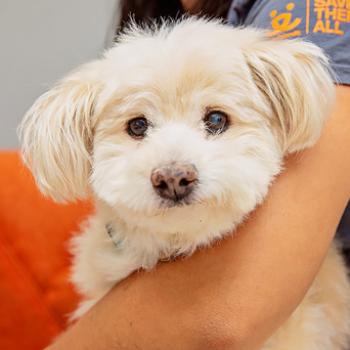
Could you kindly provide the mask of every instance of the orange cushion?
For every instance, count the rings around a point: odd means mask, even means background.
[[[70,205],[58,205],[45,198],[39,193],[31,176],[22,164],[17,152],[0,152],[0,349],[13,350],[38,350],[44,347],[60,332],[67,326],[67,315],[75,308],[78,298],[68,280],[70,257],[67,251],[67,241],[72,233],[78,231],[80,222],[92,211],[92,205],[88,203],[78,203]]]

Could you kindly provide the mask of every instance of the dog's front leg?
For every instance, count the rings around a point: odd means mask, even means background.
[[[78,290],[86,297],[72,317],[77,318],[84,314],[88,310],[111,289],[114,285],[128,276],[133,272],[144,267],[149,267],[150,264],[154,265],[158,259],[155,257],[153,262],[147,261],[148,266],[145,266],[145,256],[150,256],[139,249],[141,247],[134,242],[122,235],[115,232],[110,235],[105,231],[106,227],[102,227],[98,230],[93,225],[80,236],[73,239],[74,252],[74,258],[72,280]]]
[[[73,319],[81,317],[85,313],[106,294],[107,294],[112,287],[135,271],[142,267],[142,261],[136,254],[128,249],[123,251],[123,250],[114,249],[116,250],[98,251],[91,260],[80,261],[77,259],[77,266],[75,266],[76,273],[74,273],[73,278],[75,283],[85,296],[84,300],[80,304],[78,308],[73,315]]]

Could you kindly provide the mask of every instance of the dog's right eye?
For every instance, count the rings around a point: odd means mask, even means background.
[[[205,126],[208,133],[211,134],[219,134],[223,132],[227,129],[229,122],[229,120],[227,114],[221,111],[215,110],[207,113],[204,119]]]
[[[149,124],[148,120],[144,117],[137,117],[130,120],[129,121],[127,127],[127,131],[129,135],[135,138],[142,138],[144,137],[149,126]]]

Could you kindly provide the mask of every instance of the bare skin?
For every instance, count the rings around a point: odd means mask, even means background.
[[[196,6],[198,2],[197,0],[181,0],[181,3],[184,10],[190,13],[192,13],[193,10]]]
[[[118,285],[87,314],[46,350],[87,349],[99,350],[124,349],[164,349],[173,350],[211,349],[256,350],[269,337],[294,310],[311,284],[323,260],[343,211],[350,197],[350,87],[338,86],[335,109],[317,145],[301,154],[292,156],[286,162],[286,170],[274,183],[266,200],[238,230],[235,235],[214,247],[196,253],[191,257],[184,260],[159,265],[156,270],[149,273],[141,272],[130,277]]]

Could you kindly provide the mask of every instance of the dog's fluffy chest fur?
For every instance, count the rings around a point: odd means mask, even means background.
[[[84,294],[93,295],[98,295],[110,289],[110,277],[114,283],[123,278],[131,272],[140,268],[147,269],[152,269],[159,260],[169,260],[178,256],[188,256],[200,247],[208,246],[218,239],[230,233],[242,217],[236,218],[227,211],[222,210],[214,211],[209,217],[206,208],[179,208],[183,223],[186,227],[185,233],[181,226],[175,228],[163,218],[167,214],[162,212],[151,216],[151,220],[155,220],[157,224],[150,222],[148,227],[144,225],[142,220],[129,224],[128,220],[118,215],[104,203],[99,203],[96,210],[96,214],[87,221],[82,233],[72,241],[75,258],[75,271],[73,275],[74,280]],[[94,263],[99,267],[95,274],[100,274],[107,283],[105,287],[98,285],[95,290],[91,289],[90,281],[85,281],[80,278],[83,265],[91,268]],[[121,259],[125,259],[123,266],[126,270],[120,271],[121,276],[116,272],[111,272],[114,266],[119,272]],[[127,269],[126,264],[131,264]],[[87,274],[91,275],[91,269]]]

